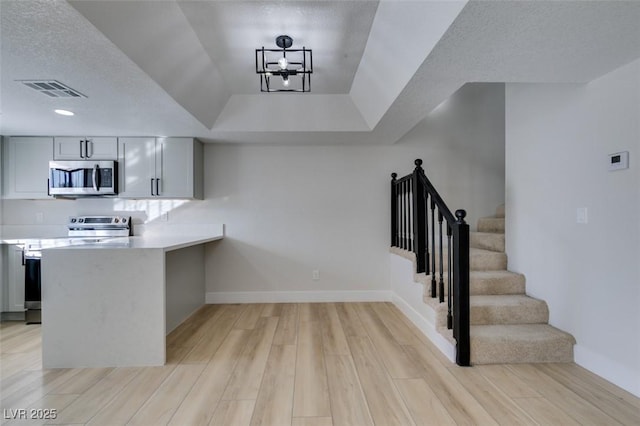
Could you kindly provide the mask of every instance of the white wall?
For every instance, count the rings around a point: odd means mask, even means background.
[[[636,61],[585,85],[508,84],[506,90],[506,173],[507,249],[510,269],[527,275],[527,291],[532,295],[546,300],[550,308],[550,323],[576,336],[575,358],[577,363],[640,396],[640,169],[640,61]],[[608,154],[629,150],[629,170],[607,172]],[[576,208],[588,207],[588,224],[576,224]]]

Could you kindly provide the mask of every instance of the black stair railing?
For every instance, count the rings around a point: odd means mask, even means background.
[[[456,364],[463,366],[470,366],[469,259],[469,226],[465,221],[466,211],[461,209],[453,214],[424,173],[421,159],[416,159],[414,172],[398,179],[396,173],[391,174],[391,246],[414,252],[416,259],[416,273],[426,273],[430,278],[430,296],[438,299],[440,303],[447,303],[447,327],[453,331],[453,336],[456,341]]]

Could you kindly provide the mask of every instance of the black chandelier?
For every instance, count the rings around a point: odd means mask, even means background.
[[[313,71],[312,58],[312,50],[304,47],[301,49],[290,49],[294,40],[286,35],[281,35],[276,38],[276,44],[280,49],[265,49],[264,45],[261,49],[256,49],[256,73],[260,75],[260,86],[262,92],[310,92],[310,78]],[[271,78],[277,76],[279,78]]]

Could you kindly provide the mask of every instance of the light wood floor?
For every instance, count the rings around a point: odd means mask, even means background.
[[[280,426],[456,424],[460,425],[525,424],[556,425],[640,425],[640,400],[574,364],[514,365],[497,365],[462,368],[450,363],[390,303],[325,303],[305,304],[206,305],[168,337],[168,363],[161,368],[41,369],[40,327],[18,323],[1,323],[0,328],[1,407],[5,424],[170,425],[239,425],[260,424]],[[12,409],[57,409],[56,420],[10,420]]]

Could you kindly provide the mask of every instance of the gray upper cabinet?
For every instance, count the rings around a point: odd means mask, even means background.
[[[172,198],[203,199],[203,147],[201,142],[193,138],[170,138],[133,137],[131,138],[118,138],[119,198]]]
[[[3,148],[3,194],[4,198],[29,199],[49,198],[48,191],[48,183],[49,163],[53,158],[53,137],[11,137],[4,139]]]
[[[118,143],[116,137],[54,137],[54,160],[116,160],[118,153]]]

